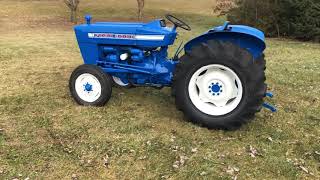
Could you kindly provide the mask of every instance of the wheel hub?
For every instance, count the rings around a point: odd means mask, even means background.
[[[87,91],[89,93],[91,91],[93,91],[93,86],[87,82],[87,83],[83,85],[84,87],[84,91]]]
[[[223,87],[221,82],[212,82],[209,86],[209,93],[210,93],[214,96],[219,96],[223,91]]]

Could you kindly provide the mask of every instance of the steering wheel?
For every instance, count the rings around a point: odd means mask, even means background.
[[[177,27],[179,27],[185,30],[190,31],[191,31],[191,27],[186,23],[174,16],[169,14],[168,14],[165,16],[167,20],[168,20],[172,23]]]

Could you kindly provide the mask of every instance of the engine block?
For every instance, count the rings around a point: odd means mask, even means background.
[[[137,85],[144,85],[160,87],[165,86],[169,86],[171,83],[176,62],[170,59],[167,59],[167,47],[149,50],[145,49],[140,49],[135,47],[117,46],[100,46],[99,51],[100,56],[99,58],[98,65],[100,66],[107,72],[113,76],[119,77],[123,82],[132,84]]]

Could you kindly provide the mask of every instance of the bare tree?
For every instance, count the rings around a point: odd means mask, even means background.
[[[74,23],[77,23],[77,12],[78,6],[80,2],[80,0],[64,0],[65,4],[67,5],[70,10],[70,21]]]
[[[137,0],[138,6],[138,19],[141,20],[143,16],[143,9],[145,5],[145,1],[143,0]]]

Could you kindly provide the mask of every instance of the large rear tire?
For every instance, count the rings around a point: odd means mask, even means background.
[[[176,100],[177,109],[183,111],[187,118],[193,122],[211,129],[218,129],[233,130],[248,122],[256,113],[260,111],[263,103],[263,99],[266,91],[265,76],[265,62],[263,54],[260,58],[255,60],[251,54],[246,50],[234,44],[227,42],[214,41],[212,40],[195,47],[188,53],[181,57],[180,62],[177,66],[175,71],[172,90]]]

